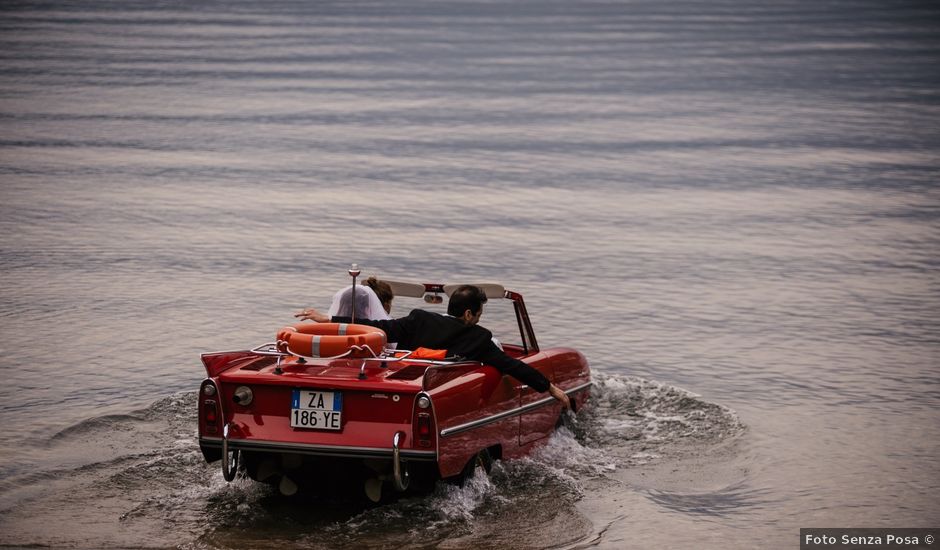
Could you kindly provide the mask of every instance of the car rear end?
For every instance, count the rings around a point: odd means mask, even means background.
[[[286,495],[302,487],[318,493],[348,490],[350,484],[371,484],[374,497],[376,479],[400,491],[406,490],[415,477],[417,482],[432,481],[436,474],[437,444],[430,402],[421,390],[420,379],[395,378],[394,373],[380,362],[343,359],[279,364],[269,361],[251,361],[240,363],[205,380],[200,388],[199,409],[200,446],[208,462],[222,459],[225,476],[234,477],[235,460],[240,460],[248,476],[256,480],[278,485]]]

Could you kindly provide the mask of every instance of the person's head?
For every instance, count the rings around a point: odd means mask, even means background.
[[[451,294],[448,304],[448,314],[470,325],[477,324],[482,313],[483,304],[487,302],[487,298],[484,292],[478,287],[471,285],[462,285]]]
[[[378,280],[376,277],[372,276],[366,280],[364,284],[372,289],[380,300],[385,311],[390,314],[392,303],[394,296],[391,286],[386,282]]]

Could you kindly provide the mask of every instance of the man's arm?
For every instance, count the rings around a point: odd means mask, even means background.
[[[489,341],[489,346],[484,349],[479,357],[482,362],[496,368],[504,374],[508,375],[540,392],[548,392],[556,399],[561,402],[564,408],[570,408],[570,401],[565,391],[551,383],[541,372],[521,361],[507,355]]]

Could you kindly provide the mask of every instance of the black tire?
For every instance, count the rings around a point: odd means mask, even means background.
[[[576,429],[577,427],[575,420],[577,413],[576,403],[573,397],[572,400],[572,407],[570,411],[562,410],[555,425],[555,430],[563,426],[573,433],[577,433]]]
[[[488,476],[492,469],[493,459],[488,449],[483,449],[474,455],[461,472],[458,477],[457,484],[462,487],[472,478],[474,477],[479,469],[483,469],[483,474]]]

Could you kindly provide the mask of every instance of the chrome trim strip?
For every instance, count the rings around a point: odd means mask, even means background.
[[[373,457],[378,458],[393,458],[393,448],[358,447],[277,442],[271,441],[259,441],[239,439],[228,439],[229,448],[251,451],[276,451],[329,456],[361,458]],[[436,451],[401,449],[400,454],[402,458],[407,458],[411,460],[437,460],[437,455]],[[200,437],[199,442],[201,446],[214,447],[222,446],[222,438],[215,437]]]
[[[593,381],[588,381],[588,382],[565,391],[566,394],[570,395],[576,392],[581,391],[590,387],[593,385]]]
[[[547,397],[526,405],[483,418],[441,430],[440,437],[446,437],[489,424],[514,416],[520,415],[531,410],[544,406],[554,401],[554,397]],[[592,386],[593,382],[586,383],[564,391],[569,395],[585,389]]]

